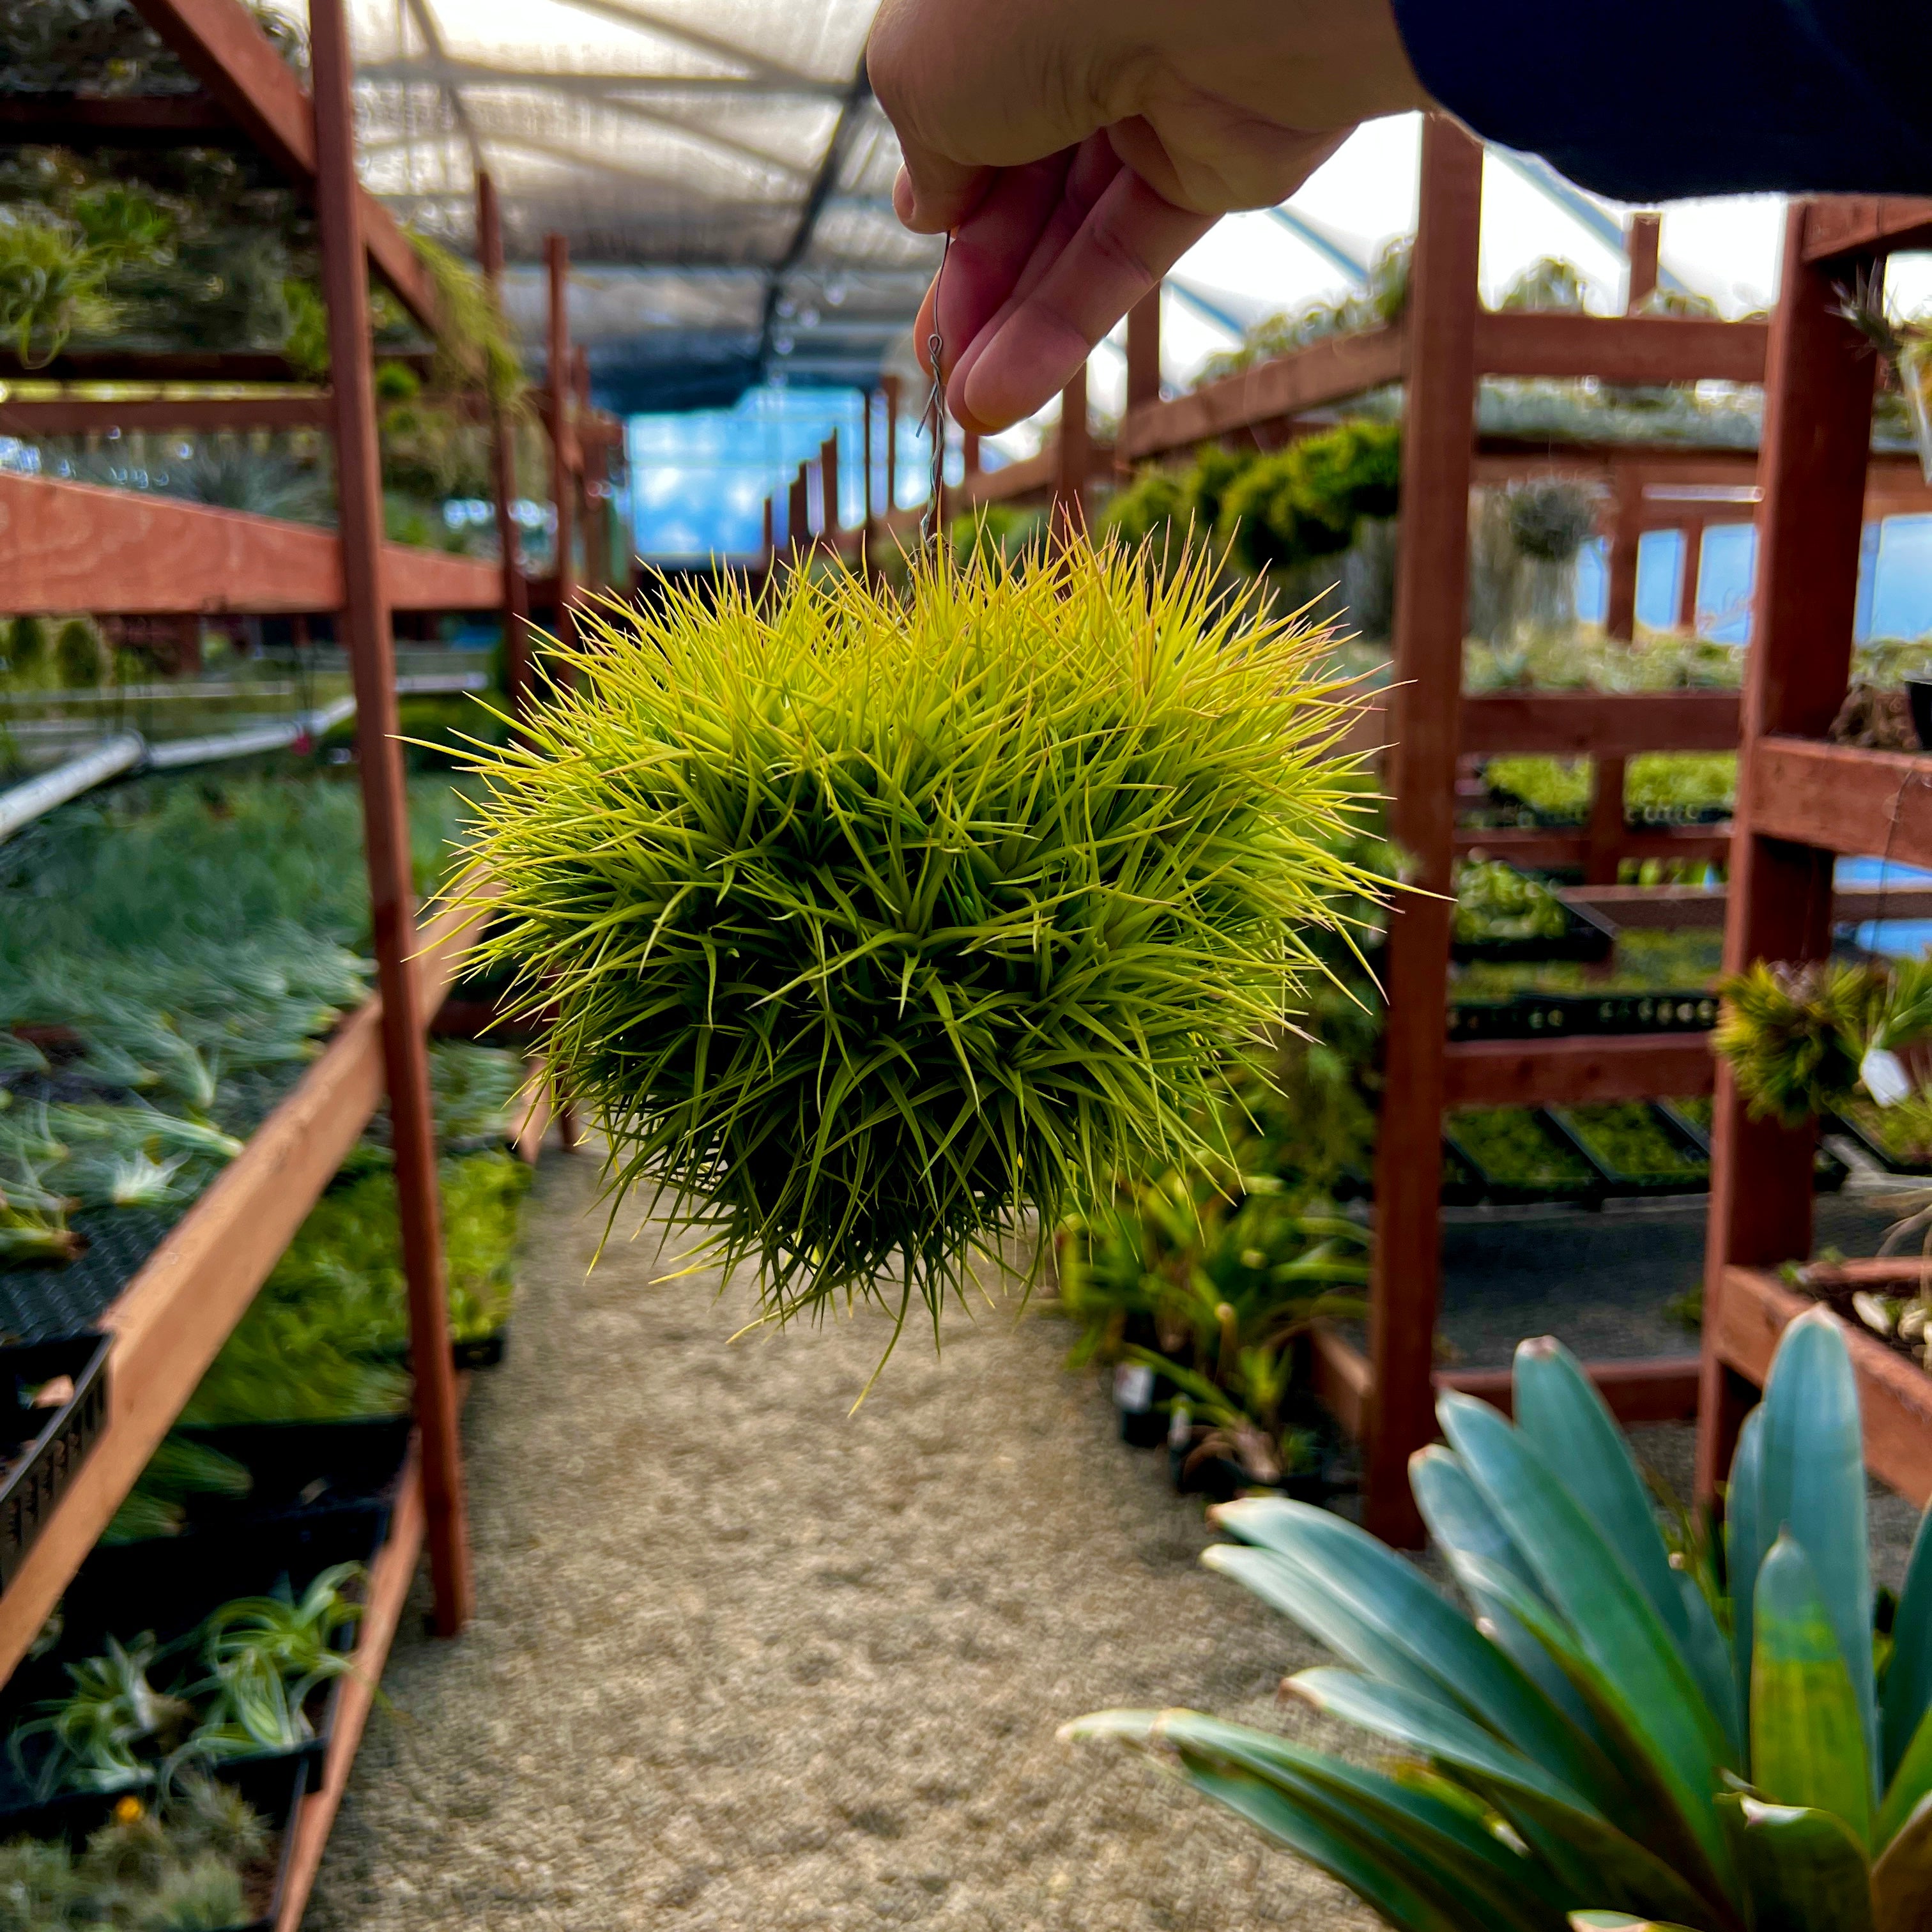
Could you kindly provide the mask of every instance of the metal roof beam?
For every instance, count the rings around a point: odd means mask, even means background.
[[[662,16],[632,0],[562,0],[565,4],[660,36],[715,58],[738,64],[754,76],[792,82],[805,81],[811,77],[728,41],[704,33],[682,22]]]
[[[760,75],[727,76],[591,73],[526,69],[461,58],[406,56],[364,63],[358,68],[358,83],[514,87],[574,95],[656,92],[674,94],[743,96],[774,100],[841,100],[847,85],[806,77],[779,79]]]

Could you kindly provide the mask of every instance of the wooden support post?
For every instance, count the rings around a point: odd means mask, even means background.
[[[902,377],[888,374],[881,378],[884,411],[885,442],[884,458],[884,514],[890,516],[898,508],[897,486],[898,430],[903,385]]]
[[[1126,318],[1125,412],[1130,415],[1136,409],[1158,404],[1161,398],[1161,323],[1162,286],[1158,284],[1132,307]]]
[[[503,583],[502,619],[507,704],[512,718],[521,720],[531,704],[531,656],[527,583],[522,567],[514,506],[517,494],[514,440],[506,414],[494,397],[488,400],[491,474]],[[504,260],[500,204],[493,178],[485,172],[477,176],[477,230],[478,260],[494,299],[499,296]]]
[[[1754,634],[1742,697],[1743,773],[1735,817],[1724,965],[1731,973],[1757,959],[1790,962],[1824,957],[1830,950],[1833,857],[1828,852],[1756,833],[1753,822],[1774,802],[1759,797],[1750,772],[1755,740],[1768,733],[1823,738],[1841,700],[1850,672],[1876,363],[1839,310],[1839,286],[1852,284],[1861,262],[1815,266],[1806,260],[1807,206],[1797,202],[1787,212],[1780,299],[1771,338],[1762,446]],[[1750,1119],[1724,1064],[1716,1084],[1712,1192],[1708,1232],[1696,1488],[1708,1505],[1728,1470],[1745,1396],[1715,1352],[1728,1266],[1772,1267],[1810,1256],[1814,1131]]]
[[[774,560],[776,548],[775,495],[768,494],[763,502],[761,546],[766,568],[770,568]]]
[[[840,482],[838,441],[836,432],[822,442],[818,458],[821,492],[821,526],[824,534],[835,542],[842,527],[838,492]]]
[[[438,1630],[454,1635],[469,1619],[472,1598],[455,1381],[448,1322],[435,1144],[422,998],[412,961],[417,950],[410,834],[389,621],[381,569],[383,520],[360,194],[355,164],[351,58],[344,0],[311,0],[310,14],[317,160],[316,206],[330,346],[346,623],[358,709],[356,725],[374,944],[382,1004],[384,1054],[411,1329],[411,1348]]]
[[[1085,488],[1091,455],[1088,422],[1088,368],[1083,362],[1062,392],[1060,423],[1057,440],[1057,459],[1051,512],[1051,526],[1054,540],[1063,542],[1086,530]]]
[[[578,436],[577,447],[580,466],[579,506],[584,534],[585,573],[587,588],[599,592],[609,592],[614,582],[610,542],[610,494],[607,486],[610,468],[608,447],[602,434]],[[573,379],[578,424],[601,430],[602,425],[593,423],[588,350],[579,344],[573,353]]]
[[[1616,472],[1611,530],[1608,548],[1605,634],[1608,638],[1626,642],[1634,640],[1638,572],[1643,502],[1642,475],[1628,465],[1618,465]]]
[[[545,237],[545,258],[548,284],[547,372],[552,456],[551,482],[556,524],[554,577],[556,606],[552,620],[556,638],[566,646],[575,643],[575,630],[572,611],[577,595],[574,510],[577,484],[572,433],[572,364],[568,314],[568,249],[567,237],[554,232]]]
[[[874,488],[874,392],[868,389],[862,393],[862,526],[868,532],[875,516]]]
[[[1697,624],[1702,543],[1706,526],[1701,519],[1686,524],[1682,530],[1682,562],[1678,587],[1678,627],[1689,634],[1695,634]]]
[[[788,489],[787,515],[788,547],[794,561],[802,558],[808,551],[812,541],[809,525],[809,496],[808,466],[801,463],[794,476]]]
[[[979,475],[981,467],[980,436],[978,432],[964,430],[962,435],[962,478],[970,478]]]
[[[1654,212],[1633,214],[1625,236],[1628,272],[1625,314],[1634,316],[1641,313],[1645,302],[1659,286],[1661,214]]]
[[[1451,878],[1474,418],[1483,148],[1456,123],[1440,112],[1427,118],[1422,141],[1420,216],[1407,320],[1410,358],[1402,450],[1402,527],[1394,610],[1388,836],[1416,861],[1416,883],[1432,894],[1448,894]],[[1434,1437],[1433,1348],[1440,1292],[1441,1130],[1445,1094],[1446,1010],[1452,900],[1417,896],[1400,899],[1390,919],[1385,976],[1384,1088],[1378,1132],[1370,1322],[1374,1387],[1365,1456],[1366,1526],[1396,1547],[1419,1544],[1424,1530],[1408,1484],[1408,1459]]]
[[[1592,760],[1593,787],[1585,868],[1586,884],[1616,884],[1625,833],[1624,804],[1625,759],[1621,755],[1598,754]]]

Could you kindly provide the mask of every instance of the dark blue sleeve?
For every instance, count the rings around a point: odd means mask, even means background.
[[[1617,200],[1637,202],[1748,190],[1932,194],[1932,6],[1924,0],[1393,0],[1398,22],[1417,74],[1432,96],[1487,140],[1542,156],[1579,184]]]

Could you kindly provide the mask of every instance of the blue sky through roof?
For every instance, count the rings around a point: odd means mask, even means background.
[[[775,490],[782,493],[800,464],[814,457],[827,436],[838,438],[841,523],[849,528],[863,520],[863,406],[856,391],[768,386],[751,389],[730,410],[632,417],[628,424],[633,516],[638,554],[656,562],[754,555],[762,548],[764,502]],[[898,441],[898,496],[902,506],[922,501],[928,440],[920,428],[902,420]],[[884,430],[875,412],[873,458],[874,502],[884,502]]]

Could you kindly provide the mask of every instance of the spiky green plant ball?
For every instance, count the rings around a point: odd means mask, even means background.
[[[560,1085],[594,1110],[610,1140],[612,1185],[652,1190],[712,1235],[724,1262],[758,1262],[769,1314],[781,1319],[836,1296],[940,1306],[981,1245],[1107,1195],[1112,1177],[1202,1160],[1229,1051],[1282,1022],[1313,958],[1301,935],[1365,884],[1326,848],[1362,796],[1332,746],[1352,712],[1325,670],[1328,638],[1248,599],[1216,599],[1198,566],[1166,580],[1145,556],[1081,545],[1023,571],[986,557],[954,569],[919,564],[900,599],[854,578],[791,575],[759,597],[733,584],[582,620],[571,688],[534,717],[525,747],[478,752],[487,790],[470,848],[502,925],[486,953],[517,968],[526,1010],[556,1006],[548,1051]]]

